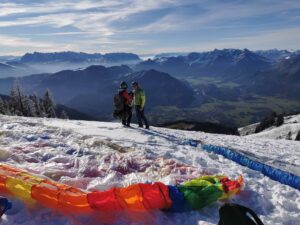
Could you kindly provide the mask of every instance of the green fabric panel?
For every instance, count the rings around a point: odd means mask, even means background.
[[[193,186],[178,186],[179,190],[183,193],[185,198],[192,207],[195,210],[200,209],[216,201],[222,196],[223,192],[216,186],[209,184],[211,185]],[[204,180],[201,184],[205,184]]]
[[[185,187],[186,185],[190,186],[201,185],[202,182],[205,181],[206,181],[211,184],[215,184],[220,183],[220,179],[224,178],[224,176],[203,176],[192,180],[185,183],[184,182]]]

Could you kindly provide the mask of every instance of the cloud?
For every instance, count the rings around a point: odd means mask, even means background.
[[[10,36],[2,35],[0,35],[0,46],[3,46],[8,47],[6,46],[13,47],[28,47],[33,46],[39,48],[51,47],[52,45],[48,43],[39,42],[33,41],[29,38],[22,38]]]
[[[164,17],[157,21],[139,29],[139,31],[144,32],[181,31],[190,30],[214,26],[221,23],[221,26],[226,26],[233,22],[240,22],[244,19],[249,19],[258,18],[262,16],[266,16],[273,17],[275,13],[279,17],[281,12],[285,12],[285,16],[286,18],[289,10],[300,10],[300,1],[265,1],[259,1],[255,3],[251,1],[244,3],[240,3],[235,1],[230,3],[226,2],[222,2],[218,4],[209,3],[202,5],[196,4],[195,6],[201,7],[203,10],[196,14],[191,14],[187,12],[183,14],[179,10],[172,13]],[[233,27],[237,25],[231,25]]]
[[[233,48],[247,48],[255,50],[268,49],[278,48],[281,49],[289,49],[291,50],[295,48],[295,46],[299,47],[300,28],[286,28],[282,29],[272,30],[256,34],[249,36],[245,36],[226,38],[218,43],[212,43],[216,48],[219,44],[220,47],[229,46]]]
[[[81,0],[42,0],[38,1],[28,0],[10,0],[0,4],[0,28],[2,35],[10,47],[19,46],[27,50],[31,48],[41,49],[44,44],[44,49],[59,48],[69,50],[78,50],[82,51],[96,49],[104,50],[111,49],[115,51],[119,49],[132,49],[132,51],[146,52],[160,50],[188,51],[187,49],[194,50],[197,45],[199,50],[206,46],[197,43],[205,43],[209,46],[214,45],[227,47],[224,45],[239,46],[243,44],[252,46],[251,41],[259,46],[275,44],[282,46],[291,46],[291,44],[281,42],[288,40],[296,46],[293,38],[283,34],[281,30],[284,26],[295,34],[299,34],[295,30],[299,21],[300,2],[296,0],[281,1],[277,0],[256,0],[250,1],[232,0],[224,1],[218,0],[214,1],[204,0]],[[165,37],[172,38],[178,35],[183,38],[175,43],[177,47],[171,45]],[[274,37],[268,36],[269,32],[280,36]],[[282,25],[275,30],[274,26],[276,23]],[[264,41],[266,37],[271,38],[269,42]],[[226,35],[221,32],[231,30]],[[11,41],[7,41],[7,37],[11,37]],[[198,37],[199,41],[191,37]],[[254,38],[260,36],[260,40]],[[25,28],[29,30],[27,34]],[[15,45],[10,44],[15,41]],[[137,19],[142,21],[135,21]]]

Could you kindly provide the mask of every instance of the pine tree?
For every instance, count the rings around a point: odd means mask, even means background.
[[[12,114],[15,115],[23,116],[25,111],[25,107],[24,104],[26,104],[25,101],[25,97],[22,91],[20,83],[18,79],[16,79],[14,84],[11,90],[10,95],[10,106]]]
[[[43,101],[43,105],[45,110],[45,116],[49,118],[54,118],[56,117],[55,108],[55,104],[53,100],[51,92],[50,92],[48,88],[45,93]]]
[[[300,141],[300,130],[299,130],[297,135],[295,139],[295,141]]]
[[[275,122],[276,112],[272,112],[269,116],[266,117],[256,126],[255,133],[258,133],[274,125]]]
[[[43,117],[44,115],[43,108],[39,98],[37,97],[36,93],[33,93],[33,95],[29,97],[30,99],[33,103],[35,110],[36,117]]]
[[[37,117],[37,115],[36,108],[34,103],[31,99],[26,97],[25,100],[25,112],[27,112],[23,115],[30,117]]]
[[[6,114],[6,111],[5,104],[1,97],[0,98],[0,114]]]
[[[277,119],[276,124],[277,127],[281,126],[284,122],[284,119],[283,114],[279,114],[281,115],[278,115]]]
[[[69,118],[65,110],[62,110],[60,117],[62,119],[69,119]]]

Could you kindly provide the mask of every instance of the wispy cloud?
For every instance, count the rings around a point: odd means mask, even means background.
[[[156,49],[175,49],[190,45],[199,46],[200,42],[218,46],[221,42],[231,44],[230,41],[237,41],[241,44],[246,43],[258,34],[263,39],[264,35],[278,31],[280,38],[271,38],[270,43],[275,45],[294,38],[283,34],[283,28],[292,30],[299,28],[300,20],[299,16],[300,4],[299,0],[255,0],[251,1],[233,0],[224,1],[194,0],[84,0],[43,0],[39,1],[29,0],[4,0],[0,5],[0,31],[3,40],[9,36],[11,40],[6,40],[7,46],[15,40],[15,46],[25,47],[23,43],[30,43],[32,47],[40,48],[45,42],[45,45],[51,43],[61,47],[79,49],[83,51],[93,49],[111,49],[111,51],[119,51],[119,49],[131,49],[138,52],[146,52]],[[170,38],[177,40],[172,47],[169,42]],[[178,34],[182,40],[176,37]]]

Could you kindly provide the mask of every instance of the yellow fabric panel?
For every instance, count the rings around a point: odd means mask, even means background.
[[[8,177],[6,181],[6,187],[9,192],[14,196],[22,200],[27,204],[30,206],[33,206],[35,202],[36,201],[31,198],[31,191],[32,183],[25,181],[21,179],[16,178]]]
[[[25,172],[23,172],[18,175],[23,178],[25,180],[27,180],[33,183],[41,183],[41,182],[45,180],[43,179],[38,177],[27,173]]]

